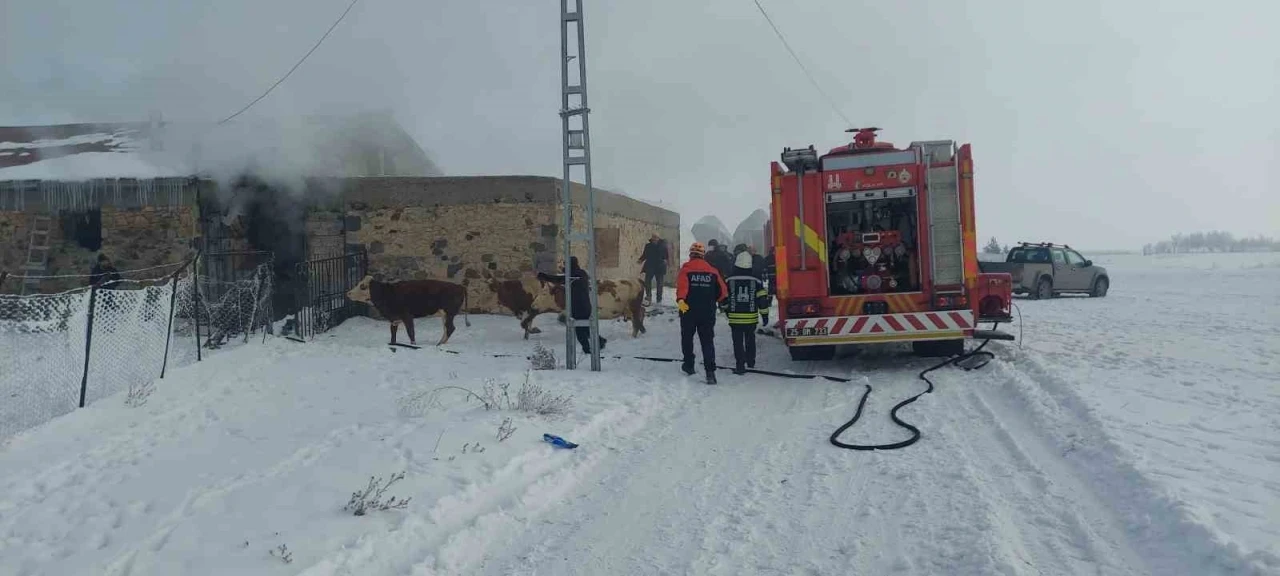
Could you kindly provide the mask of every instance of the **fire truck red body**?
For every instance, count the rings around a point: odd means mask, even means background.
[[[912,342],[917,354],[948,355],[962,353],[965,338],[1012,339],[1007,333],[979,329],[979,322],[1008,322],[1012,282],[1008,274],[983,274],[978,269],[974,214],[973,160],[970,145],[944,141],[913,142],[903,149],[875,140],[876,128],[855,129],[854,141],[820,156],[812,149],[784,150],[781,163],[771,165],[771,236],[776,253],[776,282],[781,334],[796,360],[832,358],[836,345],[899,341]]]

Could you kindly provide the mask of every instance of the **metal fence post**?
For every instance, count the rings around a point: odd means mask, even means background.
[[[179,274],[185,266],[174,273],[171,283],[171,291],[170,308],[168,326],[164,356],[162,362],[162,369],[159,377],[163,379],[165,375],[167,367],[167,360],[169,352],[172,333],[174,310],[176,306],[177,279]]]
[[[197,362],[202,361],[201,345],[200,338],[200,318],[201,312],[200,301],[199,278],[199,264],[201,255],[198,251],[196,257],[193,263],[193,275],[192,292],[193,311],[195,322],[195,339],[197,355]]]
[[[87,326],[84,364],[79,401],[79,407],[83,408],[86,402],[87,380],[89,372],[92,338],[94,323],[94,310],[96,303],[96,295],[98,288],[95,286],[91,286],[87,318]]]

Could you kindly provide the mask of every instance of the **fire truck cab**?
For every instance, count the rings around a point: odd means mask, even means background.
[[[821,155],[812,148],[784,149],[780,161],[771,164],[771,227],[776,257],[776,288],[780,332],[795,361],[833,358],[836,345],[902,341],[911,342],[918,355],[945,356],[962,353],[965,339],[1013,339],[1010,334],[978,328],[980,322],[1010,322],[1011,278],[1007,273],[979,273],[974,216],[972,147],[947,140],[912,142],[903,150],[875,139],[878,128],[852,129],[853,141]]]

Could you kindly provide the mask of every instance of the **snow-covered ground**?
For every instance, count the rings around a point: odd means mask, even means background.
[[[1263,550],[1280,557],[1280,253],[1146,256],[1102,256],[1094,259],[1112,273],[1112,290],[1106,299],[1064,298],[1051,301],[1018,301],[1025,320],[1024,345],[1039,368],[1031,372],[1037,380],[1060,380],[1074,388],[1139,470],[1169,490],[1190,517],[1245,550]]]
[[[1114,280],[1109,298],[1021,301],[1025,342],[991,344],[998,359],[981,371],[935,371],[936,391],[900,413],[923,430],[922,441],[899,452],[867,453],[838,450],[826,442],[831,431],[851,415],[866,383],[874,387],[864,420],[843,435],[845,441],[889,442],[906,436],[886,419],[889,407],[924,387],[915,374],[931,364],[896,347],[873,347],[828,363],[791,364],[776,340],[761,339],[760,367],[851,376],[852,383],[723,374],[717,388],[683,376],[675,365],[628,358],[679,354],[672,315],[650,318],[648,333],[633,341],[622,324],[607,323],[605,372],[528,371],[525,356],[538,341],[561,353],[563,335],[549,317],[539,323],[547,332],[524,342],[513,318],[476,316],[443,350],[387,349],[385,325],[357,318],[305,345],[278,338],[211,354],[202,363],[173,370],[142,408],[128,408],[119,394],[18,435],[0,446],[0,574],[796,574],[1280,574],[1280,451],[1276,354],[1280,347],[1280,255],[1103,258]],[[575,399],[563,418],[487,410],[450,392],[432,409],[404,399],[444,385],[481,390],[487,379],[519,388],[525,379]],[[355,517],[341,508],[370,478],[402,471],[407,473],[387,494],[413,498],[408,508]],[[545,431],[582,443],[577,450],[559,450],[540,441]],[[440,322],[428,319],[419,328],[421,342],[435,342]],[[517,431],[501,443],[495,434],[506,417]],[[721,361],[731,358],[723,324],[718,339]],[[268,553],[283,543],[292,554],[289,564]]]

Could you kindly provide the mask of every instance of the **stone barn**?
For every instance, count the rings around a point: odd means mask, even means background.
[[[373,113],[340,117],[304,117],[277,121],[263,120],[220,127],[159,122],[103,123],[0,127],[0,271],[12,275],[0,288],[4,292],[49,292],[84,286],[87,278],[59,278],[24,284],[11,277],[87,275],[99,252],[109,255],[122,272],[183,261],[196,247],[210,251],[268,251],[274,253],[279,273],[316,254],[330,255],[344,251],[337,233],[326,236],[323,229],[304,235],[305,205],[297,200],[307,177],[439,176],[438,167],[389,114]],[[273,176],[274,186],[247,174],[259,172]],[[218,173],[220,181],[192,176],[196,173]],[[277,183],[285,173],[294,177],[286,187]],[[321,245],[303,245],[306,237],[314,237]]]
[[[256,163],[238,177],[196,178],[173,150],[185,150],[184,130],[167,130],[157,122],[0,128],[0,269],[12,275],[0,291],[50,292],[82,286],[98,252],[109,254],[121,271],[178,263],[200,250],[210,253],[254,250],[272,252],[278,293],[274,308],[278,316],[295,308],[294,271],[299,263],[366,251],[369,270],[392,279],[431,278],[451,280],[468,285],[470,311],[502,313],[484,279],[518,277],[521,273],[556,272],[563,239],[560,179],[528,176],[444,177],[418,145],[386,116],[368,115],[345,119],[314,119],[290,122],[284,127],[244,126],[219,138],[243,138]],[[639,258],[650,235],[657,233],[673,248],[666,281],[673,283],[678,264],[679,214],[621,195],[597,189],[595,223],[598,275],[603,279],[641,276]],[[585,219],[585,187],[573,184],[573,217],[580,226]],[[278,172],[283,164],[301,171],[285,181],[250,174]],[[18,276],[83,275],[78,278],[54,278],[31,285],[11,279]],[[585,267],[585,246],[579,242],[574,246]],[[298,153],[299,139],[314,146]]]
[[[149,268],[182,261],[190,255],[193,239],[199,236],[197,201],[199,187],[213,184],[188,178],[159,178],[155,179],[98,179],[74,182],[34,180],[0,181],[0,270],[15,276],[60,276],[87,275],[99,252],[110,254],[120,270]],[[87,278],[65,277],[27,283],[11,280],[0,285],[0,293],[46,293],[66,290],[87,285]],[[157,276],[170,272],[171,268],[155,272]]]
[[[341,193],[309,211],[308,230],[322,230],[341,225],[345,230],[345,242],[368,251],[370,271],[394,279],[446,279],[468,285],[470,311],[503,313],[484,279],[491,278],[510,279],[538,271],[556,272],[563,240],[561,182],[557,178],[528,176],[422,178],[351,178],[338,183]],[[595,239],[597,246],[597,274],[601,279],[641,277],[641,265],[637,261],[650,236],[655,233],[667,240],[670,246],[679,246],[679,214],[618,194],[596,189]],[[572,189],[574,222],[577,226],[585,221],[586,188],[575,183]],[[673,257],[669,262],[668,284],[672,284],[679,261]],[[575,243],[576,254],[586,267],[585,243]]]

